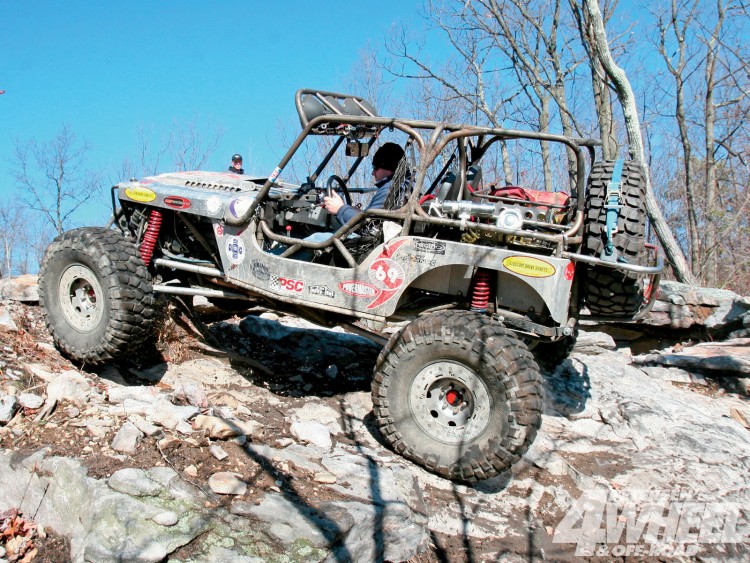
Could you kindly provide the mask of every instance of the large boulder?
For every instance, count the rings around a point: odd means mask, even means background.
[[[703,327],[712,333],[728,332],[742,327],[744,319],[750,310],[750,298],[741,296],[731,291],[713,288],[695,287],[673,281],[662,281],[659,286],[653,308],[643,321],[643,324],[662,327],[667,326],[674,329],[687,329],[698,326]]]
[[[39,301],[38,287],[37,280],[37,275],[26,274],[13,278],[0,279],[0,299],[34,303]]]

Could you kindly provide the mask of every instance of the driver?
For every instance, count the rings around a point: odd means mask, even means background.
[[[387,142],[378,149],[372,159],[373,176],[377,190],[366,209],[379,209],[383,207],[391,187],[394,174],[405,153],[397,143]],[[323,206],[342,226],[362,211],[346,203],[338,193],[333,191],[330,197],[324,197]],[[332,231],[322,231],[311,234],[303,239],[309,242],[323,242],[332,237]],[[310,261],[314,254],[308,249],[304,249],[293,255],[294,259]],[[280,245],[269,251],[274,254],[282,254],[286,249],[287,245]],[[358,235],[349,234],[350,238]]]
[[[384,204],[391,187],[394,174],[401,160],[404,156],[404,151],[397,143],[387,142],[378,149],[373,157],[372,162],[373,169],[372,173],[377,190],[366,209],[381,209]],[[345,224],[358,214],[360,210],[344,202],[340,195],[334,191],[330,197],[325,197],[323,201],[324,208],[331,214],[335,215],[340,224]]]

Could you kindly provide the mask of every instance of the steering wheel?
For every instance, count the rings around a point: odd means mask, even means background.
[[[329,177],[326,186],[326,193],[327,197],[332,197],[333,187],[334,183],[338,183],[340,188],[343,193],[345,201],[348,205],[352,205],[352,199],[345,181],[339,176],[334,174]]]

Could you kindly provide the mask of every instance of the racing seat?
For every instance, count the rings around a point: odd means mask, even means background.
[[[460,199],[461,193],[461,182],[460,177],[451,171],[446,174],[435,195],[435,198],[439,204],[444,201],[451,201]],[[468,192],[472,193],[478,189],[481,184],[482,178],[482,171],[480,167],[476,165],[471,165],[467,170],[466,180]]]

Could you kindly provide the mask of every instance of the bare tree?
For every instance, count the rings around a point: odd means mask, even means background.
[[[203,168],[211,154],[215,151],[223,136],[223,130],[218,127],[207,133],[201,131],[198,126],[197,119],[183,124],[175,123],[170,138],[172,142],[169,153],[177,170],[199,170]]]
[[[598,59],[613,84],[622,107],[628,138],[631,157],[641,161],[646,168],[647,166],[634,93],[626,74],[615,62],[610,50],[602,17],[597,0],[583,0],[586,17],[590,18],[593,34],[594,42],[591,46],[591,51]],[[654,197],[649,173],[646,169],[646,208],[653,227],[679,281],[693,285],[698,285],[681,250]]]
[[[693,164],[691,139],[686,111],[686,76],[690,55],[688,51],[688,30],[697,13],[700,2],[696,0],[687,3],[676,0],[672,0],[669,13],[659,18],[659,36],[658,49],[670,74],[674,79],[675,118],[683,151],[684,181],[683,189],[686,197],[687,209],[687,229],[693,275],[699,275],[700,254],[698,228],[696,196],[692,181],[693,174],[691,169]],[[672,41],[668,39],[668,34],[672,34]]]
[[[15,168],[14,175],[19,188],[24,190],[27,202],[30,208],[40,212],[46,221],[60,234],[64,231],[74,215],[84,203],[100,194],[100,179],[98,174],[86,169],[86,158],[89,148],[85,141],[79,141],[69,126],[65,124],[54,139],[45,143],[40,143],[35,140],[24,142],[16,140]]]
[[[3,260],[0,264],[0,278],[10,277],[16,273],[25,273],[25,268],[18,268],[19,244],[23,242],[27,233],[26,211],[20,200],[14,199],[0,203],[0,256]]]
[[[216,126],[204,128],[199,126],[197,118],[185,123],[175,122],[170,130],[163,134],[153,131],[148,131],[141,125],[137,131],[136,153],[132,156],[124,158],[114,173],[113,183],[122,180],[152,175],[166,171],[201,170],[215,151],[223,136],[223,128]],[[165,165],[170,170],[164,170]]]
[[[676,171],[670,182],[683,195],[684,207],[676,224],[686,228],[685,246],[689,252],[693,274],[707,285],[739,284],[735,270],[720,275],[733,260],[738,247],[733,239],[744,223],[747,194],[741,188],[747,169],[745,154],[750,108],[748,101],[748,54],[743,40],[747,19],[733,2],[722,0],[708,3],[691,0],[673,0],[670,9],[659,15],[657,47],[673,83],[673,89],[662,86],[661,94],[674,103],[674,111],[661,116],[658,106],[652,111],[662,119],[659,125],[663,140],[676,127],[682,154],[673,159],[683,171]]]
[[[614,160],[619,152],[610,92],[610,86],[606,74],[598,57],[594,56],[590,47],[595,44],[594,37],[594,31],[590,19],[584,17],[582,6],[575,0],[569,0],[570,8],[579,31],[581,42],[586,52],[590,69],[594,106],[599,128],[599,133],[602,143],[602,155],[605,160]],[[605,26],[613,11],[606,4],[602,7],[603,19]]]

